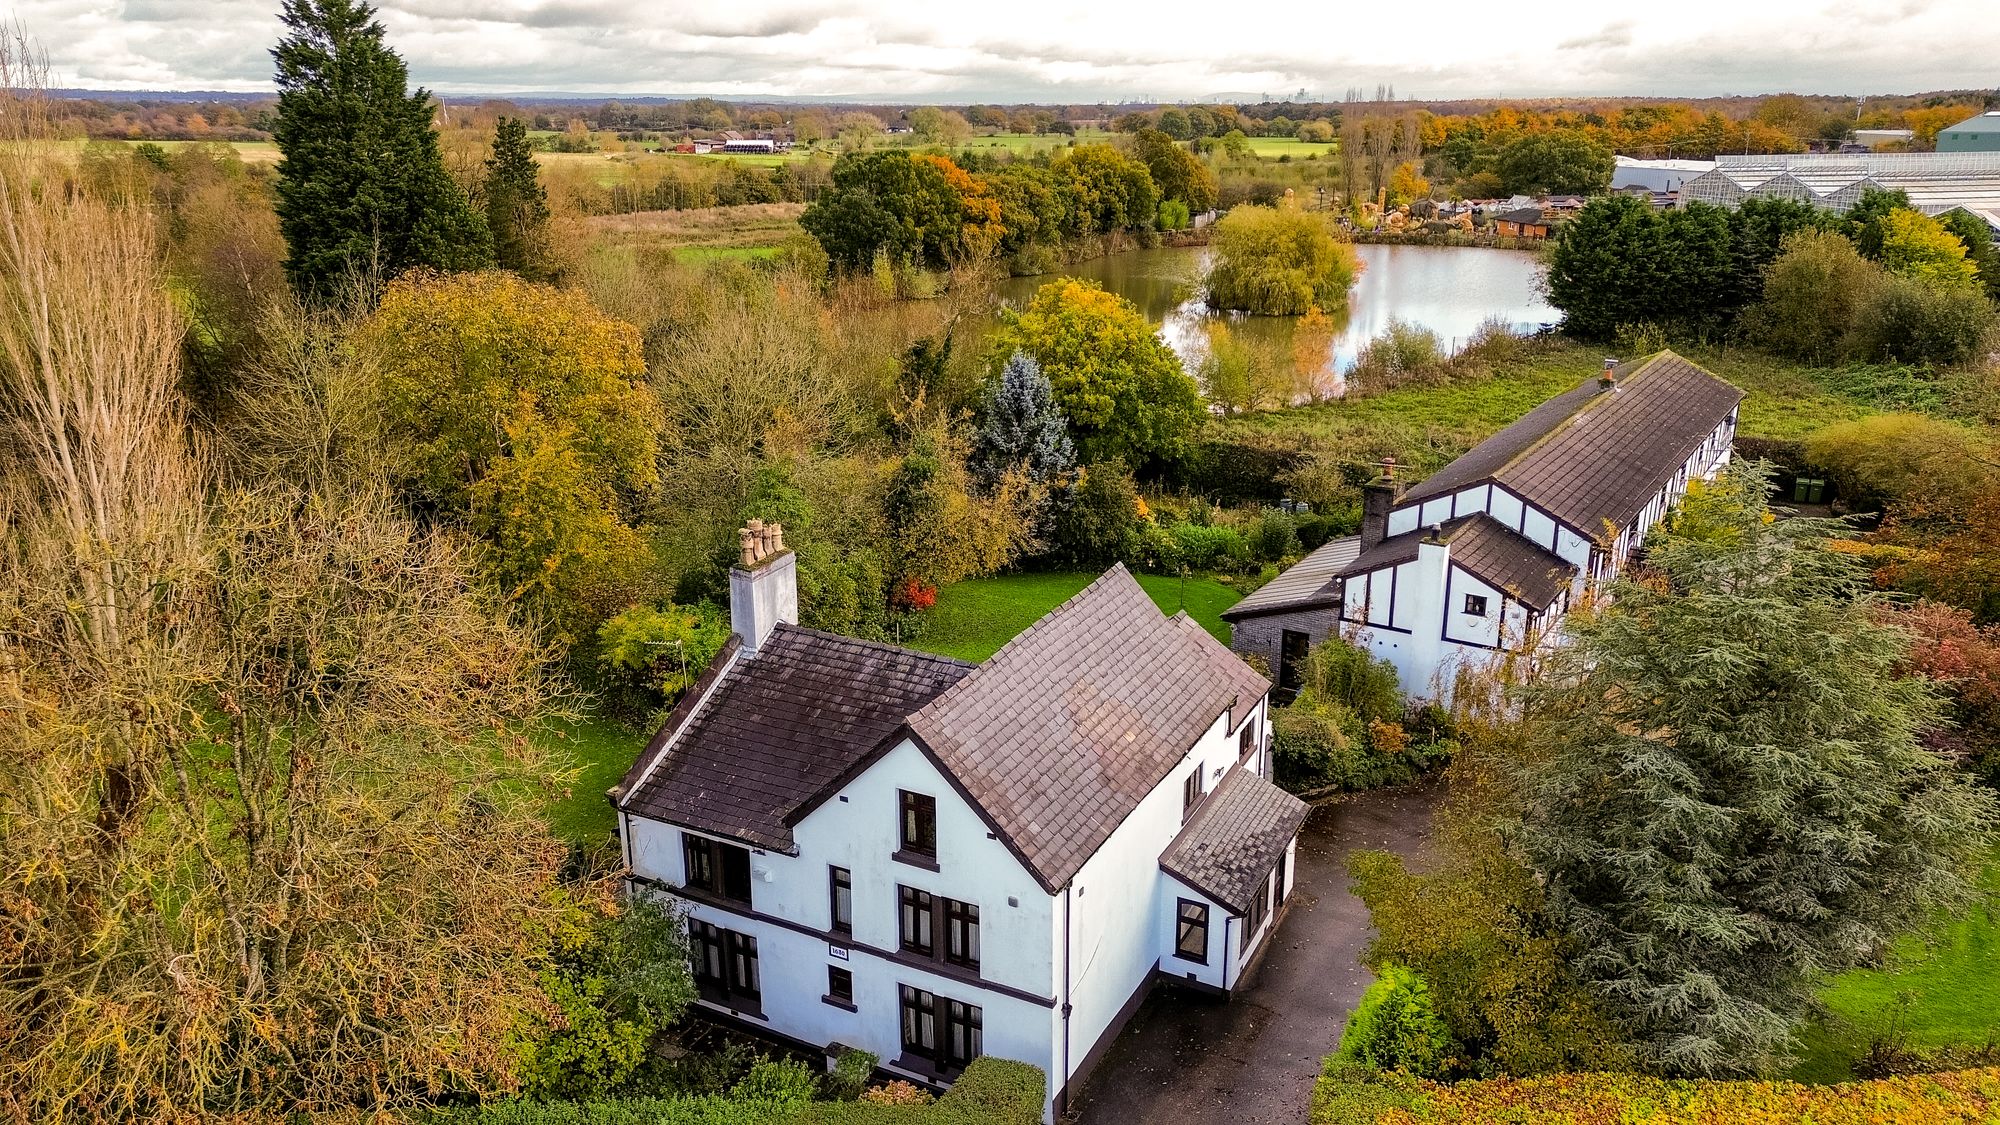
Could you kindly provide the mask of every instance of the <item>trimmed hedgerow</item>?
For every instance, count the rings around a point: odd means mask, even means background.
[[[805,1101],[802,1086],[775,1072],[759,1082],[748,1079],[729,1095],[674,1098],[628,1098],[573,1102],[509,1102],[429,1113],[421,1119],[426,1125],[1039,1125],[1046,1096],[1045,1074],[1030,1064],[983,1057],[972,1062],[949,1091],[928,1106],[891,1106],[862,1101]]]
[[[1564,1074],[1443,1084],[1399,1074],[1367,1074],[1331,1061],[1314,1094],[1312,1125],[1515,1125],[1522,1122],[1560,1122],[1564,1125],[1746,1125],[1810,1122],[1814,1125],[1968,1125],[1993,1121],[2000,1112],[2000,1068],[1977,1069],[1820,1086],[1770,1081],[1663,1080],[1632,1074]]]

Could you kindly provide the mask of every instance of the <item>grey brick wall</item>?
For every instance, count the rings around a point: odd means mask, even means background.
[[[1234,623],[1232,629],[1231,649],[1241,654],[1258,656],[1265,660],[1273,677],[1277,675],[1282,631],[1289,630],[1307,632],[1316,644],[1339,631],[1338,611],[1330,607],[1253,617]]]

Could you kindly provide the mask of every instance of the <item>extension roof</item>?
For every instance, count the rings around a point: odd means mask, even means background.
[[[1248,618],[1309,608],[1334,607],[1340,605],[1341,591],[1335,579],[1342,569],[1360,554],[1360,537],[1348,536],[1325,543],[1220,615],[1223,620],[1234,622]]]
[[[1401,509],[1487,481],[1500,484],[1589,539],[1601,537],[1607,524],[1622,530],[1631,524],[1652,497],[1666,485],[1713,430],[1733,413],[1744,392],[1668,350],[1617,366],[1611,388],[1595,378],[1545,402],[1404,494],[1396,504]]]
[[[1252,901],[1308,815],[1308,805],[1246,768],[1230,769],[1213,794],[1205,799],[1159,859],[1159,867],[1238,915],[1248,914]]]
[[[1339,570],[1337,580],[1415,560],[1423,542],[1443,543],[1451,548],[1451,563],[1540,612],[1548,608],[1576,576],[1577,567],[1482,512],[1452,519],[1432,528],[1421,528],[1384,539]]]
[[[1268,682],[1183,613],[1166,618],[1124,567],[1118,565],[977,665],[783,625],[754,656],[717,658],[710,683],[697,685],[612,797],[627,811],[768,848],[793,851],[792,826],[907,736],[917,743],[1047,889],[1062,887],[1219,717],[1234,731],[1268,692]]]

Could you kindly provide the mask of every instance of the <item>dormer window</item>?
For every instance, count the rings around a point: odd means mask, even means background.
[[[936,802],[932,796],[899,790],[900,853],[935,860],[937,853]]]
[[[746,848],[683,832],[685,876],[684,886],[723,899],[747,905],[751,900],[750,856]]]

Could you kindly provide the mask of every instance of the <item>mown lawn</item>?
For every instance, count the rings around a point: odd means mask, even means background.
[[[2000,1040],[2000,852],[1984,872],[1982,886],[1992,897],[1961,915],[1940,918],[1932,930],[1908,936],[1897,944],[1885,968],[1857,970],[1839,976],[1821,993],[1830,1017],[1809,1027],[1804,1035],[1804,1055],[1793,1073],[1797,1080],[1819,1082],[1843,1081],[1852,1077],[1852,1064],[1867,1048],[1870,1040],[1900,1031],[1914,1048],[1977,1046]]]
[[[983,661],[1020,632],[1089,584],[1098,575],[1078,572],[1018,574],[962,581],[940,592],[936,605],[926,613],[923,634],[907,642],[911,647],[973,662]],[[1135,577],[1163,612],[1170,614],[1185,609],[1197,623],[1226,643],[1230,632],[1218,615],[1244,596],[1231,586],[1210,577],[1181,578],[1141,574]]]
[[[587,715],[575,721],[548,720],[530,737],[560,753],[578,773],[567,794],[548,805],[547,814],[551,829],[561,838],[583,846],[602,843],[615,826],[615,818],[604,792],[619,780],[646,745],[647,738],[606,719]]]

